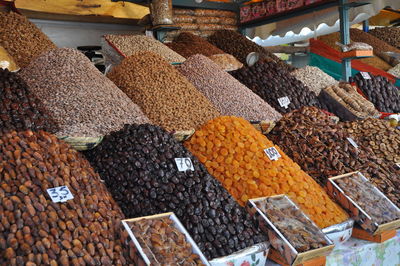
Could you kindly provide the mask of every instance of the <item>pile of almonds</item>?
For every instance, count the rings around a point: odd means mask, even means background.
[[[31,22],[25,17],[13,12],[8,13],[0,12],[0,46],[3,46],[7,52],[11,55],[19,67],[25,67],[36,57],[45,52],[56,48],[52,41]]]
[[[370,148],[364,146],[359,143],[357,148],[352,145],[348,138],[356,139],[331,120],[326,114],[314,107],[305,107],[287,114],[279,121],[275,127],[267,136],[283,149],[285,153],[296,162],[311,176],[321,185],[324,186],[328,178],[356,171],[360,171],[368,178],[397,205],[400,206],[400,195],[396,192],[396,188],[399,183],[398,178],[383,162],[376,157]]]
[[[219,113],[206,97],[200,92],[177,70],[160,56],[150,52],[142,52],[124,59],[121,64],[115,67],[107,76],[137,104],[141,107],[144,113],[156,124],[170,131],[175,130],[188,130],[196,128],[212,118],[219,116]]]
[[[13,132],[2,134],[0,141],[0,169],[2,170],[0,182],[0,265],[126,265],[132,262],[129,256],[128,237],[122,228],[121,220],[124,216],[88,162],[76,151],[54,136],[42,131],[36,133],[31,131]],[[74,197],[66,202],[54,203],[46,190],[66,185]]]

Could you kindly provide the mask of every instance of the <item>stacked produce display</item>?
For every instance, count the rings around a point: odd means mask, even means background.
[[[339,82],[318,68],[309,66],[296,69],[236,31],[236,18],[234,12],[181,8],[169,16],[182,29],[166,34],[168,45],[143,35],[105,35],[102,42],[107,70],[103,75],[84,54],[72,48],[57,48],[50,39],[25,17],[15,13],[0,12],[0,265],[142,265],[146,259],[153,265],[233,265],[263,264],[269,251],[269,258],[282,259],[290,264],[328,256],[336,244],[350,237],[354,219],[357,224],[352,236],[369,240],[373,237],[395,236],[400,224],[400,134],[393,122],[400,112],[400,92],[395,79],[381,71],[381,76],[361,72],[353,76],[350,83]],[[399,53],[398,28],[376,28],[370,34],[351,28],[351,40],[372,45],[376,57],[365,61],[385,71],[399,63],[385,52]],[[69,139],[96,139],[96,143],[86,145],[81,152]],[[336,48],[337,34],[320,37]]]
[[[159,127],[147,124],[147,125],[128,125],[123,129],[107,136],[99,146],[92,150],[87,152],[86,156],[101,176],[116,201],[121,207],[125,215],[132,218],[171,211],[175,213],[208,259],[229,255],[236,251],[248,247],[265,240],[265,236],[262,235],[253,223],[248,213],[238,204],[234,200],[215,178],[209,174],[205,168],[182,144],[177,142],[169,133]],[[190,160],[191,169],[184,171],[178,169],[179,158]]]
[[[222,115],[230,115],[242,117],[250,121],[257,121],[262,120],[275,121],[280,119],[281,115],[257,95],[230,75],[221,69],[209,59],[201,55],[194,55],[186,60],[178,69],[191,83],[211,101]]]
[[[344,131],[325,114],[316,108],[310,107],[305,107],[285,115],[267,136],[278,145],[313,178],[322,186],[325,186],[328,178],[355,171],[360,171],[364,174],[396,204],[399,206],[400,202],[399,194],[395,190],[398,183],[398,177],[389,170],[384,163],[380,162],[370,149],[354,142],[353,136]]]
[[[126,245],[121,221],[124,217],[120,209],[113,200],[98,176],[83,156],[69,146],[52,135],[45,132],[19,131],[13,131],[1,136],[0,154],[2,172],[0,182],[1,214],[0,233],[0,265],[66,265],[70,264],[105,265],[126,265],[131,262],[128,245]],[[64,203],[59,202],[68,189],[73,197]],[[59,191],[60,186],[65,187]]]
[[[241,118],[224,116],[214,119],[205,124],[201,129],[196,131],[190,140],[186,141],[185,145],[207,168],[210,173],[217,178],[241,205],[245,204],[248,199],[279,194],[287,194],[295,200],[317,225],[324,228],[344,221],[347,217],[343,210],[333,202],[316,182],[309,176],[278,147],[258,131],[248,122]],[[274,148],[279,158],[272,160],[264,149]]]
[[[320,103],[315,93],[308,88],[300,81],[293,76],[286,70],[280,67],[279,64],[271,61],[262,60],[250,67],[244,67],[236,71],[231,72],[232,75],[273,107],[282,114],[295,110],[303,106],[314,106],[326,109],[324,105]]]
[[[188,130],[196,128],[205,122],[215,117],[219,116],[219,113],[209,100],[200,92],[183,76],[172,66],[160,56],[150,52],[143,52],[124,59],[122,63],[114,68],[107,76],[136,103],[141,107],[143,111],[152,121],[168,130]]]

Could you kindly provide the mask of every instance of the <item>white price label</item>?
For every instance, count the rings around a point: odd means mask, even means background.
[[[67,186],[60,186],[58,187],[47,189],[47,192],[54,203],[63,202],[65,202],[74,198],[71,192]]]
[[[396,163],[396,165],[400,170],[400,163]]]
[[[358,149],[358,145],[357,144],[352,138],[348,137],[347,139],[351,145],[355,147],[357,149]]]
[[[194,171],[194,167],[192,162],[190,158],[175,158],[175,160],[178,170],[179,171],[183,172],[189,170]]]
[[[278,98],[278,101],[281,107],[285,107],[283,108],[287,109],[289,104],[290,104],[290,99],[286,96],[284,97]]]
[[[371,79],[371,77],[368,72],[360,72],[360,73],[364,79]]]
[[[272,148],[268,148],[264,150],[264,151],[269,158],[269,159],[273,161],[274,160],[278,160],[281,156],[278,151],[275,147],[270,147]]]

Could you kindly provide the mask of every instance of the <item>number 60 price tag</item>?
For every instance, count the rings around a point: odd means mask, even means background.
[[[71,192],[67,186],[60,186],[58,187],[47,189],[47,192],[54,203],[63,202],[65,202],[74,198]]]
[[[268,148],[264,150],[264,151],[269,158],[270,160],[275,161],[273,160],[278,160],[281,156],[278,151],[275,147],[270,147],[272,148]]]
[[[178,171],[184,172],[188,170],[194,171],[194,167],[190,158],[175,158],[176,166],[177,164]]]

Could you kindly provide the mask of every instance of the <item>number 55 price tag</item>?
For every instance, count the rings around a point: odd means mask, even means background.
[[[176,166],[177,164],[178,171],[184,172],[188,170],[194,171],[194,167],[190,158],[175,158]]]
[[[281,156],[278,151],[275,147],[270,147],[272,148],[268,148],[264,150],[264,151],[269,158],[270,160],[275,161],[273,160],[278,160]]]
[[[60,186],[58,187],[47,189],[47,192],[54,203],[63,202],[65,202],[74,198],[71,192],[67,186]]]

